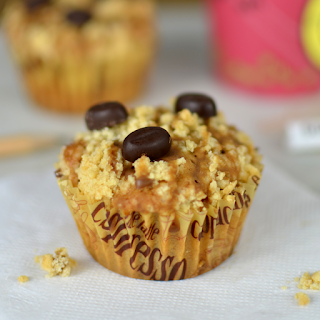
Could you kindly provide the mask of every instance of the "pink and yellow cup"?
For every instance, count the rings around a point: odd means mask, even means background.
[[[216,58],[216,69],[220,77],[230,83],[256,92],[280,94],[289,94],[310,92],[320,89],[320,0],[207,0],[211,33],[214,40],[214,50]]]

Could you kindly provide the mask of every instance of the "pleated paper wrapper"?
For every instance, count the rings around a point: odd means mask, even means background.
[[[88,197],[82,195],[78,188],[73,186],[70,180],[63,178],[58,179],[59,186],[72,214],[87,249],[95,260],[108,269],[125,276],[148,280],[180,280],[194,277],[215,268],[230,256],[238,240],[249,209],[255,194],[260,178],[252,175],[244,185],[245,191],[241,194],[234,191],[231,201],[220,200],[216,209],[210,204],[206,214],[196,212],[182,213],[178,212],[166,216],[152,213],[144,214],[133,212],[126,216],[114,208],[106,211],[104,200],[91,202]]]
[[[110,101],[117,100],[125,102],[137,97],[141,92],[145,84],[148,72],[152,63],[153,57],[145,55],[141,61],[131,61],[129,51],[125,59],[118,58],[110,62],[91,63],[90,61],[84,62],[78,59],[74,61],[63,61],[63,59],[57,63],[48,62],[28,69],[24,69],[22,73],[24,82],[28,92],[33,100],[39,105],[52,110],[66,112],[84,112],[91,106],[102,101]]]

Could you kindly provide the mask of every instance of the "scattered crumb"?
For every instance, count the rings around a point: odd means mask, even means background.
[[[300,306],[304,306],[309,304],[310,303],[310,299],[307,294],[303,293],[304,292],[300,292],[295,294],[295,299],[298,299],[298,302]]]
[[[18,281],[21,283],[25,283],[25,282],[29,281],[29,277],[25,275],[20,276],[18,277]]]
[[[311,278],[312,278],[313,281],[317,283],[320,282],[320,271],[318,271],[314,273]]]
[[[313,290],[320,290],[320,283],[314,283],[310,285],[310,289]]]
[[[281,289],[283,290],[287,290],[287,286],[282,286]]]
[[[57,248],[55,251],[55,257],[51,254],[46,254],[42,256],[37,256],[35,257],[35,261],[36,263],[40,263],[42,268],[43,269],[49,273],[46,277],[46,278],[50,278],[54,276],[59,275],[63,277],[67,277],[70,276],[71,270],[71,268],[76,266],[77,262],[69,257],[69,256],[66,248],[62,247],[63,248]]]
[[[296,286],[300,289],[307,290],[307,289],[316,290],[320,290],[320,271],[318,271],[310,275],[309,272],[305,272],[301,278],[296,277],[294,280],[300,283]]]

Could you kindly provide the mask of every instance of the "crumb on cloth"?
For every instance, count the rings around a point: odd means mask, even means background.
[[[282,286],[281,289],[283,290],[287,290],[287,286]]]
[[[51,254],[47,254],[40,256],[35,256],[35,262],[40,264],[43,269],[48,272],[45,278],[51,278],[51,277],[59,275],[63,277],[68,277],[71,273],[71,269],[77,265],[76,261],[69,257],[67,250],[65,247],[55,249],[55,256]]]
[[[25,282],[29,281],[29,277],[25,275],[20,276],[18,277],[18,281],[21,283],[25,283]]]
[[[298,299],[298,302],[300,306],[305,306],[309,304],[310,303],[310,299],[307,294],[306,294],[302,292],[299,292],[295,294],[295,299]]]
[[[308,290],[306,289],[316,290],[320,290],[320,271],[317,271],[310,275],[309,272],[305,272],[301,278],[299,279],[297,276],[295,279],[296,282],[299,282],[297,286],[299,289]]]

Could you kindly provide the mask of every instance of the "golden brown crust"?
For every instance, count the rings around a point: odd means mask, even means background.
[[[63,157],[67,166],[69,167],[70,171],[69,178],[72,182],[75,187],[78,183],[78,177],[76,173],[76,170],[79,166],[81,162],[81,158],[83,154],[85,149],[84,144],[82,141],[78,141],[65,147],[63,154]]]

